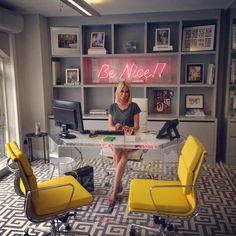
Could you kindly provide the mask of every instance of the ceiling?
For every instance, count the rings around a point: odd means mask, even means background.
[[[176,11],[194,10],[211,9],[226,9],[230,7],[235,4],[235,0],[144,0],[86,0],[92,7],[102,15],[122,14],[143,13],[155,12]],[[72,9],[67,6],[59,0],[0,0],[0,6],[7,8],[17,13],[24,14],[39,14],[47,17],[64,16],[76,16],[81,15]]]

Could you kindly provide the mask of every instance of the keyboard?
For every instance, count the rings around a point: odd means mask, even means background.
[[[94,134],[101,135],[124,135],[124,131],[122,130],[96,130],[95,129]]]

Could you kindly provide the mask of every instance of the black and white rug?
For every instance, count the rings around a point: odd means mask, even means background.
[[[199,181],[199,187],[200,203],[201,207],[199,215],[190,219],[177,219],[173,220],[179,230],[178,235],[210,235],[219,236],[236,235],[236,188],[235,184],[236,174],[236,168],[225,167],[221,164],[217,164],[214,168],[204,165],[203,171]],[[92,205],[79,210],[76,219],[71,219],[72,229],[82,233],[87,232],[95,236],[118,236],[128,235],[128,224],[133,223],[142,224],[148,226],[153,226],[152,215],[138,213],[128,213],[127,209],[128,191],[130,178],[141,173],[131,175],[125,174],[123,181],[124,191],[111,213],[107,211],[108,207],[107,198],[110,188],[105,186],[106,172],[101,162],[97,158],[88,162],[95,167],[95,175],[94,179],[95,183],[94,201]],[[24,230],[30,225],[35,225],[28,221],[24,214],[23,207],[24,199],[15,194],[13,184],[13,175],[11,174],[0,180],[0,235],[4,236],[17,235],[21,235]],[[36,161],[32,163],[35,174],[39,178],[47,178],[48,174],[48,167],[41,161]],[[176,171],[167,164],[165,168],[159,163],[151,164],[153,171],[162,168],[164,171],[164,176],[172,175]],[[154,235],[154,233],[142,230],[139,235]],[[30,235],[44,235],[41,232],[30,230]],[[140,169],[140,163],[132,163],[132,167],[136,169]],[[49,223],[42,223],[36,227],[49,226]]]

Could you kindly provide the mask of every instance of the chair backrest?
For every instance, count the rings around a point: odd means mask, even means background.
[[[20,177],[22,181],[25,188],[25,192],[27,193],[28,191],[37,189],[37,184],[35,174],[34,176],[33,171],[29,162],[26,156],[19,148],[15,141],[11,141],[13,142],[6,143],[5,146],[8,156],[10,157],[12,161],[16,163],[19,169],[20,173]]]
[[[195,137],[191,135],[189,135],[181,151],[180,158],[179,156],[178,171],[178,176],[180,181],[182,185],[190,185],[195,186],[200,170],[206,154],[206,150],[199,140]],[[191,195],[194,190],[194,188],[183,188],[184,193],[188,195]]]
[[[148,108],[148,99],[146,98],[132,98],[132,102],[138,103],[137,104],[141,110],[140,115],[140,131],[142,132],[147,131],[147,124]]]

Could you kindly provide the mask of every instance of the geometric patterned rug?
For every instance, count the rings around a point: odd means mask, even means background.
[[[205,236],[211,235],[214,236],[225,236],[236,235],[236,187],[235,183],[236,177],[236,168],[232,168],[226,167],[222,164],[216,164],[215,168],[204,165],[199,181],[199,202],[201,207],[198,216],[188,219],[183,219],[177,218],[172,221],[178,228],[178,235]],[[94,180],[95,184],[94,201],[92,205],[79,209],[76,219],[70,220],[73,230],[83,233],[89,232],[93,236],[118,236],[129,235],[128,226],[131,222],[148,226],[153,226],[152,216],[147,214],[133,213],[128,213],[127,208],[128,193],[130,178],[135,177],[125,174],[123,180],[124,191],[111,213],[107,213],[107,196],[110,189],[104,185],[106,176],[101,162],[97,159],[89,160],[89,164],[94,166],[94,171],[95,175]],[[21,235],[28,225],[35,225],[27,220],[24,214],[23,208],[24,202],[23,198],[15,194],[13,183],[13,175],[11,174],[0,180],[0,236],[6,236]],[[47,178],[49,171],[46,164],[38,160],[32,163],[35,175],[39,178]],[[173,168],[168,165],[164,165],[152,162],[153,171],[162,168],[163,177],[167,178],[175,172],[174,167]],[[43,233],[34,230],[30,230],[30,235],[43,235]],[[154,233],[143,231],[139,235],[154,235]],[[136,169],[141,168],[140,163],[136,163],[131,166]],[[48,223],[42,223],[37,227],[48,226]]]

